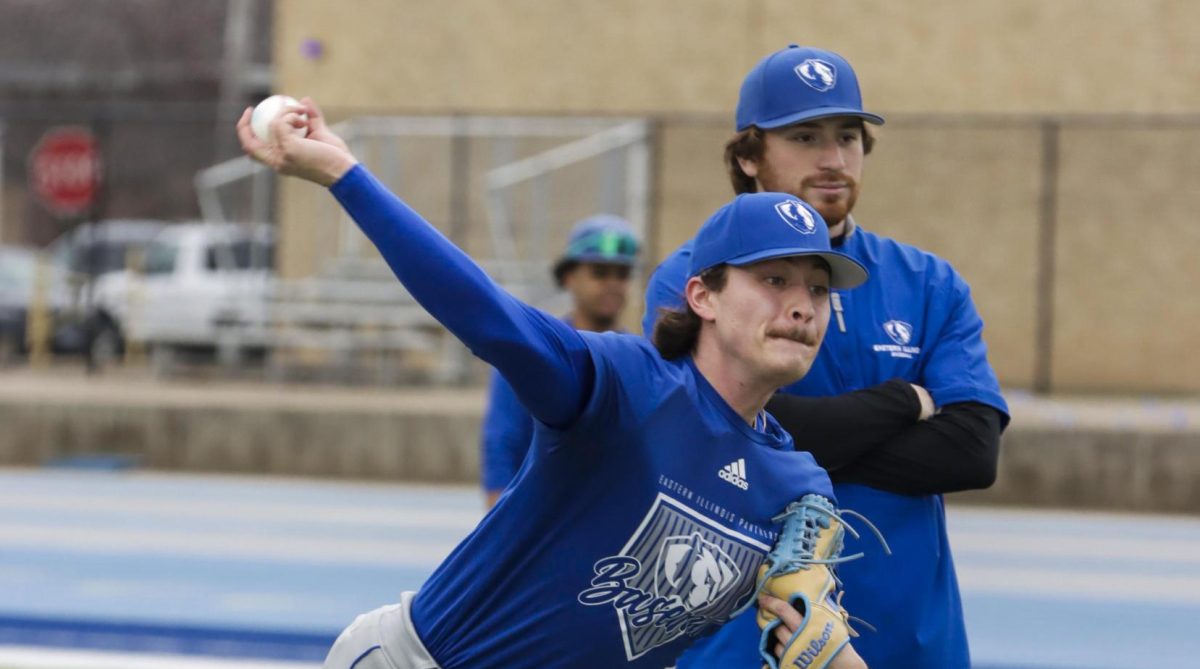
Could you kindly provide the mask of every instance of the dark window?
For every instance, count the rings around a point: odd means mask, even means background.
[[[149,245],[146,251],[143,270],[146,275],[153,275],[170,274],[174,272],[178,250],[175,246],[161,243],[156,243]]]
[[[223,243],[211,245],[205,249],[205,267],[210,271],[216,271],[220,269],[234,269],[239,270],[273,268],[274,264],[274,245],[246,240],[241,240],[230,243]]]

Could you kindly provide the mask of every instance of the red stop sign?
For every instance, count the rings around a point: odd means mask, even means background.
[[[98,145],[92,133],[83,127],[57,127],[47,131],[30,154],[29,164],[31,185],[39,198],[54,213],[65,216],[83,213],[90,208],[96,196],[100,179],[100,165]]]

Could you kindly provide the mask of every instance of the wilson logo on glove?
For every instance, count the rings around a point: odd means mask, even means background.
[[[761,658],[768,669],[779,669],[784,666],[795,666],[801,669],[824,669],[856,633],[849,625],[849,615],[840,604],[839,582],[831,568],[837,564],[862,557],[863,553],[847,556],[842,555],[845,533],[858,538],[857,530],[845,523],[844,516],[852,516],[863,522],[880,541],[885,551],[891,553],[879,530],[860,514],[847,510],[838,510],[830,500],[820,495],[810,494],[790,504],[784,512],[772,519],[783,524],[778,540],[759,571],[757,589],[741,610],[754,606],[759,592],[764,592],[786,602],[802,615],[801,627],[795,631],[780,658],[774,655],[774,632],[783,622],[769,609],[759,609],[756,619],[761,631],[759,649]]]
[[[809,644],[809,648],[800,653],[793,665],[802,669],[809,669],[813,663],[819,656],[830,640],[833,633],[834,625],[830,622],[825,625],[822,633],[819,638],[813,639]]]

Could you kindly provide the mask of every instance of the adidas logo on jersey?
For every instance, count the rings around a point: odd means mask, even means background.
[[[745,463],[744,458],[739,458],[738,460],[729,464],[718,470],[718,476],[722,479],[744,490],[748,490],[749,484],[746,478]]]

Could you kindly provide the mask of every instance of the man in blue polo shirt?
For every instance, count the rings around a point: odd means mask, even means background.
[[[620,217],[608,214],[599,214],[581,220],[573,227],[563,254],[555,263],[552,272],[556,284],[570,295],[572,307],[562,320],[580,330],[599,332],[615,330],[626,302],[633,267],[637,256],[639,244],[629,223]],[[493,506],[503,490],[514,478],[527,452],[533,435],[534,421],[502,375],[493,370],[489,391],[489,399],[481,430],[482,480],[488,508]]]
[[[857,78],[849,63],[833,52],[793,45],[764,58],[743,80],[736,115],[736,135],[726,144],[725,161],[735,192],[777,191],[791,194],[814,206],[829,224],[834,246],[869,268],[870,280],[856,289],[832,293],[833,320],[819,356],[806,378],[782,389],[767,408],[794,437],[798,449],[807,450],[830,472],[841,504],[867,514],[888,539],[894,555],[868,551],[867,558],[840,566],[849,611],[880,628],[877,633],[866,632],[854,643],[870,666],[891,669],[966,669],[970,663],[959,592],[946,532],[942,493],[990,486],[995,476],[1000,434],[1008,420],[1007,407],[987,358],[981,322],[964,279],[942,258],[863,229],[851,216],[861,182],[864,158],[875,141],[867,124],[883,124],[881,116],[864,111]],[[678,667],[759,667],[753,616],[747,613],[688,651]],[[690,241],[659,265],[648,286],[646,332],[650,334],[657,308],[678,306],[693,245]],[[824,405],[808,398],[838,396],[853,391],[867,394],[859,409],[846,412],[842,430],[816,434],[807,428]],[[930,418],[917,407],[929,396],[938,409]],[[856,540],[847,538],[847,551],[857,552]]]

